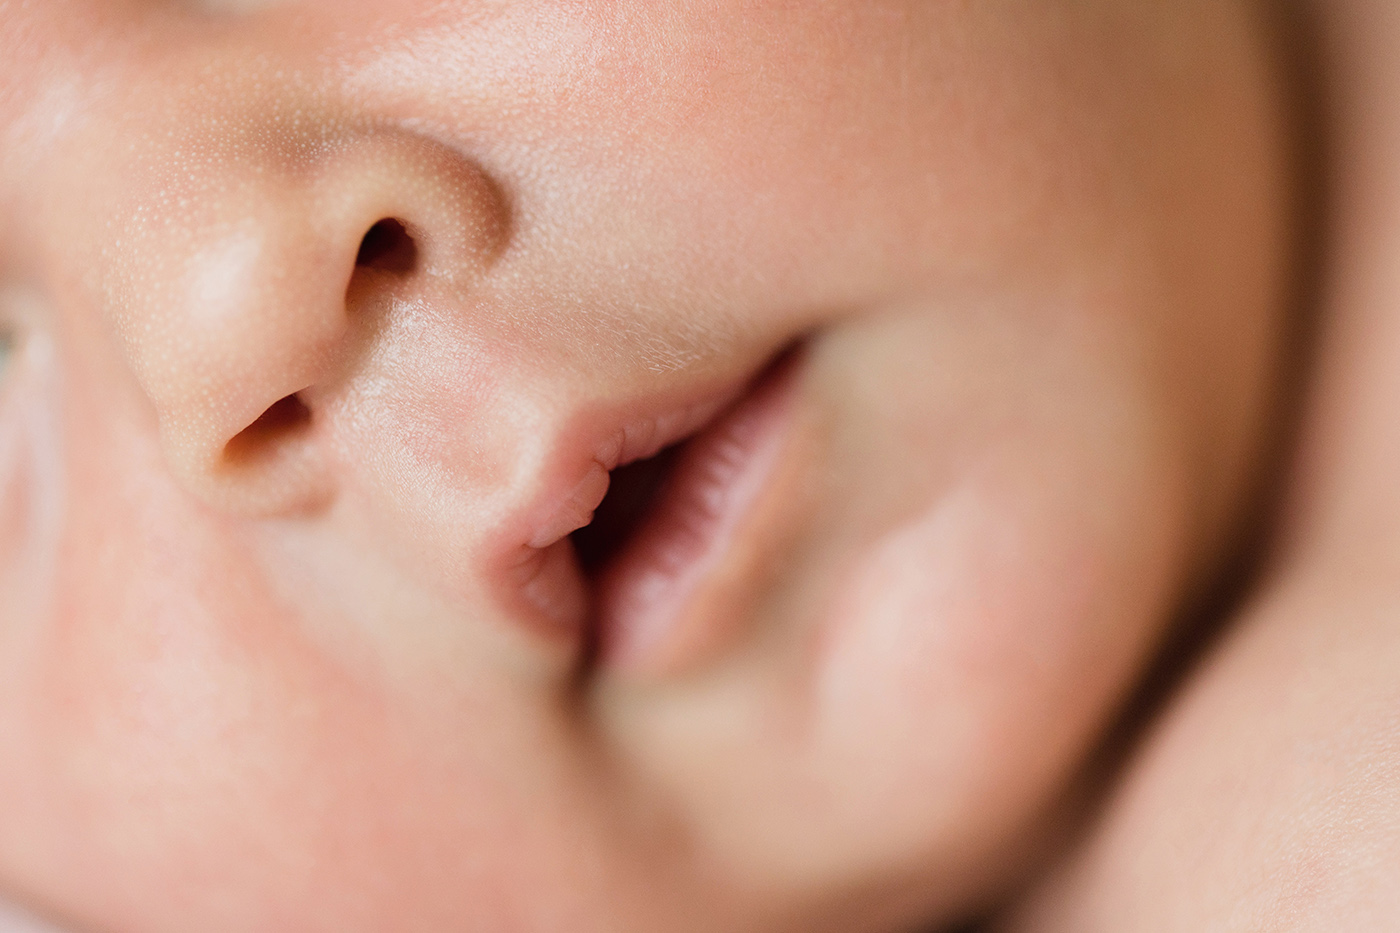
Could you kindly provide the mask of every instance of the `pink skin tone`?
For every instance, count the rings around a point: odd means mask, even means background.
[[[1207,582],[1233,535],[1271,396],[1286,235],[1277,107],[1258,23],[1218,0],[1161,4],[700,3],[450,4],[356,0],[228,5],[50,0],[0,6],[0,314],[16,340],[0,406],[0,890],[72,926],[120,930],[892,930],[956,916],[1002,889],[1032,854],[1062,788],[1181,600]],[[686,440],[664,493],[611,562],[582,573],[567,532],[587,522],[617,466]],[[392,217],[406,239],[361,251],[367,230]]]
[[[1400,64],[1393,53],[1400,36],[1400,7],[1380,0],[1338,0],[1308,5],[1320,33],[1327,102],[1331,178],[1317,357],[1272,559],[1249,604],[1153,727],[1083,842],[1006,921],[1004,929],[1027,933],[1150,931],[1274,931],[1391,930],[1400,925],[1400,739],[1396,672],[1400,667],[1400,486],[1400,436],[1396,415],[1400,389],[1400,282]]]

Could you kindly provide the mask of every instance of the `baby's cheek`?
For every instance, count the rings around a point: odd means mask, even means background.
[[[1179,584],[1185,524],[1180,461],[1151,389],[1088,353],[1094,335],[1066,326],[1041,331],[1027,322],[997,338],[993,327],[881,325],[844,346],[860,364],[832,363],[869,410],[863,417],[845,416],[835,430],[829,459],[851,492],[822,523],[843,540],[827,577],[835,581],[829,607],[815,628],[814,739],[838,786],[846,787],[839,821],[868,848],[871,862],[918,864],[934,852],[963,868],[974,865],[1013,833],[1023,830],[1048,805],[1130,682],[1132,670],[1168,618],[1172,588]],[[897,438],[894,448],[871,448],[879,434]]]
[[[969,857],[1018,826],[1036,801],[1054,786],[1112,688],[1122,677],[1135,639],[1105,638],[1107,626],[1120,619],[1125,607],[1106,598],[1118,570],[1091,529],[1041,502],[1016,501],[1016,493],[973,479],[948,491],[925,516],[886,534],[861,560],[834,600],[816,698],[818,722],[834,768],[861,792],[847,796],[849,826],[880,858],[912,859],[935,839],[972,841]]]
[[[5,521],[25,536],[0,574],[24,574],[27,592],[44,596],[43,611],[21,612],[12,591],[0,591],[0,870],[6,890],[105,929],[392,929],[395,909],[431,915],[470,901],[485,914],[496,908],[434,886],[446,874],[516,909],[507,881],[563,824],[555,785],[562,742],[538,693],[500,673],[501,663],[459,635],[480,627],[419,612],[396,589],[342,611],[306,570],[309,554],[278,560],[267,539],[306,544],[295,522],[264,528],[224,517],[185,494],[164,470],[160,449],[130,408],[113,405],[123,383],[87,357],[65,371],[65,405],[35,406],[33,394],[11,393],[0,405],[25,402],[0,428],[13,459]],[[39,454],[57,455],[24,426],[35,419],[61,439],[65,457],[43,472]],[[373,589],[362,558],[334,592]],[[500,860],[479,869],[480,847],[493,847]],[[50,566],[46,574],[25,574],[37,554]],[[56,490],[61,494],[57,513],[40,523]],[[418,927],[461,928],[460,918]]]
[[[746,873],[808,896],[842,882],[885,892],[892,878],[906,879],[924,910],[953,912],[1010,878],[1033,848],[1033,835],[1128,684],[1134,667],[1169,616],[1185,540],[1184,473],[1163,402],[1143,378],[1094,352],[1103,337],[1071,322],[1036,320],[1031,300],[994,319],[985,308],[946,301],[933,313],[876,315],[822,332],[810,341],[786,462],[797,478],[773,492],[789,507],[782,557],[768,562],[742,612],[743,632],[731,651],[688,680],[637,696],[617,692],[603,711],[650,774],[688,794],[708,842]]]
[[[415,687],[404,686],[409,649],[387,657],[377,638],[346,615],[336,631],[314,629],[307,614],[271,588],[249,550],[197,509],[182,512],[154,485],[123,484],[124,507],[103,509],[85,496],[83,533],[69,539],[57,608],[24,658],[24,691],[1,722],[0,874],[9,886],[82,921],[123,929],[393,929],[403,916],[416,928],[461,929],[466,911],[504,930],[529,907],[518,899],[544,887],[541,876],[560,877],[549,846],[576,853],[587,814],[574,820],[559,791],[563,737],[542,703],[505,683],[490,663],[456,654],[432,666],[418,659]]]

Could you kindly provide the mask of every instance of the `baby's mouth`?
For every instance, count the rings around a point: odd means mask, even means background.
[[[682,441],[665,448],[654,456],[622,466],[612,471],[606,495],[595,511],[591,522],[570,534],[581,571],[589,579],[596,579],[605,567],[613,563],[625,545],[653,512],[659,497],[670,486],[675,467],[686,442]]]
[[[593,609],[600,661],[609,666],[645,668],[653,671],[683,665],[691,656],[711,650],[737,625],[737,613],[702,598],[723,577],[751,573],[745,539],[756,532],[756,506],[768,486],[783,444],[795,361],[785,357],[756,379],[746,394],[697,434],[663,455],[665,462],[635,472],[620,489],[626,532],[610,541],[612,551],[594,572]]]
[[[756,533],[754,515],[783,446],[800,351],[788,351],[737,390],[731,388],[652,420],[641,432],[647,438],[605,442],[563,497],[564,505],[534,533],[512,578],[526,602],[581,639],[587,663],[659,673],[678,667],[715,648],[736,627],[736,613],[707,606],[706,592],[750,574],[744,541]]]

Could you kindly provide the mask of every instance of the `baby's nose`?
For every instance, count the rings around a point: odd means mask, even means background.
[[[329,432],[317,420],[336,417],[324,401],[355,377],[375,351],[376,330],[396,302],[412,301],[435,289],[469,290],[501,245],[506,225],[503,202],[488,178],[457,152],[404,130],[338,124],[332,116],[310,118],[284,107],[259,107],[262,119],[232,112],[175,133],[146,127],[129,145],[95,228],[107,239],[97,259],[104,303],[141,386],[157,410],[164,447],[175,474],[215,506],[245,513],[273,514],[306,508],[329,494],[335,478],[326,458]]]

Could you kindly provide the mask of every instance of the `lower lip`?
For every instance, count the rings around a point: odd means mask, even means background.
[[[772,367],[741,400],[698,435],[687,442],[672,473],[644,521],[601,573],[596,594],[595,615],[599,663],[608,668],[658,673],[675,671],[709,654],[737,630],[737,614],[714,605],[705,595],[728,582],[745,578],[753,571],[747,564],[753,550],[743,546],[746,539],[763,534],[756,517],[758,503],[769,486],[786,438],[797,362],[789,358]]]

